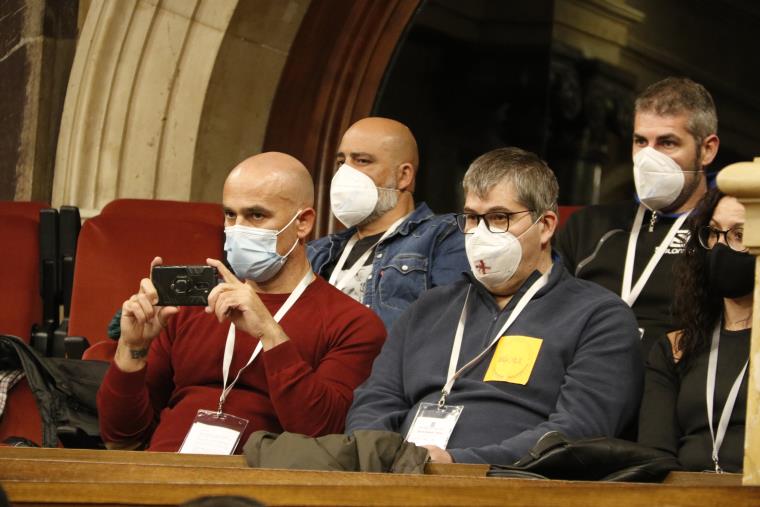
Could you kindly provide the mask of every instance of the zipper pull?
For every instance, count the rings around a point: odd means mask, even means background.
[[[652,211],[648,229],[650,233],[653,232],[658,216],[656,211]]]

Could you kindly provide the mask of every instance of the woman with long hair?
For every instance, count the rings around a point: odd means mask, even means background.
[[[747,370],[751,329],[755,260],[743,245],[744,207],[735,199],[714,189],[709,191],[686,222],[690,233],[684,254],[676,266],[674,312],[681,329],[662,338],[652,349],[647,364],[645,390],[640,412],[639,429],[639,443],[674,453],[685,470],[708,470],[738,472],[742,471],[747,389]]]

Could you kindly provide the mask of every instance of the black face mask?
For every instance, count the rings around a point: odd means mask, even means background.
[[[711,292],[724,298],[738,298],[750,294],[754,288],[755,257],[745,252],[738,252],[721,243],[716,243],[714,247],[707,253],[708,283]]]

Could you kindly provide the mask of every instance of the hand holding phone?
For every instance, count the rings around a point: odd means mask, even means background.
[[[159,297],[152,280],[144,277],[140,282],[139,290],[128,298],[122,305],[121,330],[118,347],[114,357],[114,362],[122,371],[129,372],[137,371],[145,367],[147,355],[153,340],[167,324],[169,318],[180,310],[175,306],[157,306]],[[155,257],[151,262],[151,271],[162,264],[162,257]]]

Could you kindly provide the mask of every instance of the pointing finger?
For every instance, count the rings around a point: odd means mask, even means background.
[[[229,271],[225,265],[219,260],[207,258],[206,261],[208,265],[215,267],[222,277],[225,282],[235,285],[242,283],[235,275]]]

